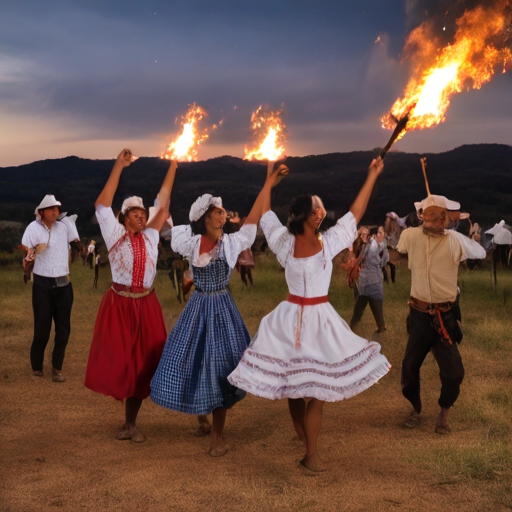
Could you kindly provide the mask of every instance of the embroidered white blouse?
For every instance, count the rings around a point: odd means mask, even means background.
[[[133,278],[133,252],[130,237],[126,236],[122,242],[118,245],[117,244],[123,236],[127,234],[126,228],[118,222],[114,214],[112,208],[99,205],[96,210],[96,214],[103,238],[109,252],[109,258],[113,282],[127,286],[131,286]],[[156,266],[158,255],[159,232],[151,228],[147,228],[141,232],[144,237],[146,249],[146,257],[144,277],[143,283],[145,288],[151,288],[156,274]]]
[[[194,267],[205,267],[210,261],[212,257],[212,253],[206,253],[199,255],[201,239],[201,235],[193,235],[190,225],[173,226],[171,238],[171,248],[176,252],[184,256]],[[256,237],[257,227],[255,224],[244,224],[238,232],[222,235],[223,252],[228,264],[231,269],[235,267],[239,255],[242,251],[251,247]]]
[[[22,238],[22,244],[29,249],[35,248],[39,244],[46,244],[46,249],[42,252],[36,255],[35,259],[33,272],[37,275],[53,278],[67,276],[69,273],[69,243],[79,238],[75,223],[77,217],[74,215],[69,217],[65,217],[61,220],[54,223],[50,229],[39,219],[32,222],[26,229]]]

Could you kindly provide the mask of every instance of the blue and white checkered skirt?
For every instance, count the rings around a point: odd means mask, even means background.
[[[217,291],[201,292],[196,290],[192,295],[168,338],[157,370],[151,383],[151,398],[157,404],[176,411],[192,414],[207,414],[219,407],[229,408],[245,397],[245,392],[230,384],[226,377],[235,369],[250,341],[250,337],[231,295],[224,287]],[[212,281],[222,287],[229,278],[230,270],[225,260],[211,261],[204,269],[193,268],[196,286],[201,286],[206,279],[210,282],[206,289],[211,289]]]

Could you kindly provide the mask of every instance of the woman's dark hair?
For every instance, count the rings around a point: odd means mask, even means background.
[[[190,224],[192,231],[194,235],[204,235],[207,233],[206,226],[206,218],[216,209],[215,205],[211,204],[205,213],[196,221],[191,221]]]
[[[118,222],[124,227],[125,225],[125,214],[124,214],[120,211],[117,217]]]
[[[303,224],[311,213],[313,208],[313,196],[310,194],[302,194],[293,198],[289,206],[288,214],[287,227],[291,234],[295,235],[304,233],[304,228]]]

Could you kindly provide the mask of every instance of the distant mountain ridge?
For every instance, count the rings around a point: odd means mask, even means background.
[[[446,153],[430,154],[390,152],[385,159],[385,170],[377,184],[363,222],[369,224],[382,223],[387,212],[396,211],[401,217],[414,210],[413,203],[427,196],[420,161],[426,155],[428,163],[428,175],[431,192],[461,202],[463,211],[471,212],[471,219],[488,228],[503,219],[512,224],[512,146],[495,144],[462,145]],[[66,158],[40,161],[21,166],[0,168],[0,220],[17,221],[27,224],[34,219],[33,210],[46,193],[55,194],[68,212],[78,214],[78,224],[84,234],[98,232],[98,227],[90,223],[94,216],[94,202],[105,183],[113,165],[114,160],[89,160],[72,156]],[[376,153],[372,150],[301,157],[289,157],[286,162],[290,169],[290,175],[273,191],[273,207],[281,218],[285,219],[288,202],[297,194],[307,192],[319,195],[328,210],[334,210],[338,216],[346,212],[366,177],[366,169]],[[221,196],[227,209],[238,211],[242,216],[247,214],[264,181],[266,166],[234,157],[224,156],[200,162],[180,163],[171,202],[171,210],[175,223],[188,222],[188,212],[191,204],[201,194],[208,193]],[[156,157],[140,159],[124,170],[113,208],[119,208],[123,199],[131,195],[140,195],[147,206],[151,206],[168,167],[167,162]]]

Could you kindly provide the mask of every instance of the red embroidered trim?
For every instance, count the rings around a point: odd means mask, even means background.
[[[143,288],[146,262],[146,249],[145,242],[142,232],[135,233],[130,232],[130,238],[133,254],[133,264],[132,287]]]

